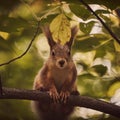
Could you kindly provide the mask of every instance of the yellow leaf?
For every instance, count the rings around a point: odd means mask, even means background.
[[[53,39],[57,42],[59,41],[62,43],[60,44],[65,44],[66,42],[70,40],[71,34],[70,23],[66,16],[63,14],[62,14],[58,15],[58,16],[54,18],[50,25],[50,31],[51,29]]]
[[[114,45],[117,52],[120,52],[120,44],[119,44],[115,41],[114,40]]]
[[[10,33],[0,31],[0,36],[4,39],[6,40],[8,38],[9,34]]]
[[[120,88],[120,82],[117,82],[112,85],[110,87],[108,91],[108,96],[111,97],[113,96],[116,90]]]

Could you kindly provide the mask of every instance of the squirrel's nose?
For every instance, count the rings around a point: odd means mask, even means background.
[[[59,63],[62,68],[65,62],[65,60],[60,60]]]

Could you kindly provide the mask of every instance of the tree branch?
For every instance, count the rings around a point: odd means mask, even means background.
[[[30,42],[28,46],[24,52],[20,55],[19,56],[12,59],[4,63],[0,64],[0,66],[3,66],[11,63],[23,57],[29,50],[31,46],[37,35],[39,31],[40,22],[39,20],[37,26],[36,31],[33,36],[33,37]]]
[[[86,6],[87,9],[97,18],[108,32],[120,45],[120,40],[112,31],[104,22],[91,8],[86,2],[83,2],[86,0],[80,0],[81,3]]]
[[[67,103],[67,104],[71,105],[76,106],[84,107],[96,110],[112,115],[117,117],[120,118],[120,106],[117,106],[113,104],[103,101],[88,97],[84,96],[75,96],[71,95],[68,100]],[[37,91],[39,90],[26,90],[11,88],[2,88],[3,93],[2,94],[1,96],[0,94],[0,99],[14,99],[29,100],[43,100],[48,103],[48,102],[52,102],[48,94],[48,93]]]

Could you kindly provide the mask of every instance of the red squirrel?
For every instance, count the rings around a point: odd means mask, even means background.
[[[69,115],[72,113],[74,107],[66,104],[67,99],[70,95],[71,94],[79,94],[77,90],[76,81],[77,71],[74,63],[71,56],[71,47],[74,39],[78,30],[76,26],[71,29],[71,36],[70,40],[63,45],[60,44],[60,42],[55,42],[53,39],[52,34],[49,28],[49,26],[47,26],[43,28],[43,31],[47,39],[48,43],[50,47],[50,55],[48,59],[41,69],[40,70],[35,78],[33,88],[35,90],[45,91],[49,93],[50,97],[52,98],[54,102],[52,103],[46,103],[43,101],[33,101],[33,104],[34,110],[37,114],[40,120],[68,120]],[[58,102],[61,101],[60,103]]]

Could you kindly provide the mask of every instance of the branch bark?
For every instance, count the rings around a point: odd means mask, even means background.
[[[71,95],[68,100],[67,103],[68,104],[73,106],[77,106],[84,107],[100,111],[117,117],[120,118],[120,106],[114,105],[114,104],[103,101],[88,97],[84,96],[75,96]],[[9,88],[4,88],[3,86],[2,91],[2,95],[0,95],[0,99],[13,99],[30,100],[43,100],[48,103],[48,102],[52,102],[52,101],[49,96],[48,93],[37,91],[39,90],[25,90],[21,89]]]

